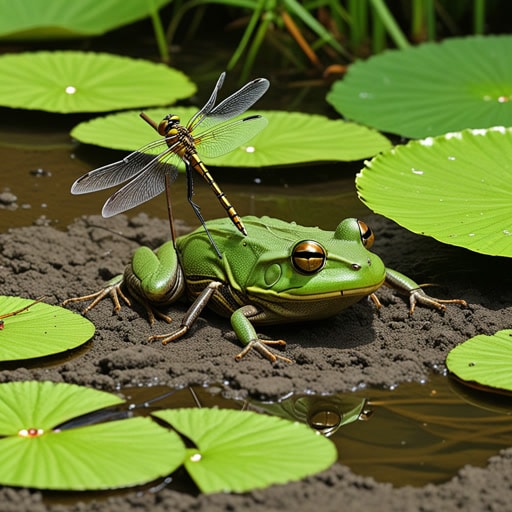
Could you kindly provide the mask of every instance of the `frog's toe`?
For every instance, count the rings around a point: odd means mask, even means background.
[[[417,304],[421,304],[444,312],[446,308],[445,304],[453,303],[455,304],[459,304],[463,307],[467,307],[468,305],[466,301],[462,299],[440,299],[432,297],[425,293],[422,288],[416,288],[418,289],[411,290],[409,299],[410,307],[409,314],[412,315],[414,311]]]
[[[287,363],[292,363],[292,360],[273,351],[267,346],[279,346],[283,347],[287,343],[283,340],[267,340],[253,339],[248,343],[240,353],[235,356],[235,361],[240,361],[249,351],[253,349],[257,351],[260,355],[268,360],[273,363],[279,360],[283,361]]]
[[[118,313],[121,308],[119,297],[128,305],[131,305],[130,301],[126,295],[121,291],[121,282],[111,280],[104,288],[94,293],[82,296],[69,298],[62,302],[62,306],[66,306],[68,304],[76,302],[81,302],[91,300],[91,301],[82,311],[83,314],[87,314],[91,310],[103,299],[109,295],[114,305],[114,312]]]

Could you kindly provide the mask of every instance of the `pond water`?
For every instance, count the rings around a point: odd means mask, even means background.
[[[278,402],[262,402],[255,399],[249,401],[224,398],[222,386],[201,387],[197,386],[176,390],[161,386],[146,388],[124,388],[120,393],[129,403],[141,406],[148,401],[147,407],[138,409],[140,414],[148,414],[154,409],[189,407],[214,407],[253,410],[308,424],[327,435],[337,446],[339,462],[349,466],[356,474],[372,477],[381,482],[388,482],[398,487],[407,485],[420,486],[430,483],[442,483],[454,476],[464,465],[485,466],[489,457],[512,444],[512,431],[510,427],[512,408],[510,397],[470,389],[443,375],[432,373],[426,382],[403,383],[393,389],[369,388],[336,395],[292,395]],[[175,484],[181,487],[191,484],[179,481]]]

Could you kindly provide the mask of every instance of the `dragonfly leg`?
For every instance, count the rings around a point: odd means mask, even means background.
[[[192,208],[202,225],[210,241],[217,254],[220,259],[222,258],[220,251],[207,227],[204,219],[200,211],[200,207],[193,201],[193,177],[190,165],[187,164],[186,172],[187,178],[187,188],[188,194],[187,199]]]

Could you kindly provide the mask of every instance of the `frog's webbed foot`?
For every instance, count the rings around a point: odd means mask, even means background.
[[[123,280],[123,275],[118,275],[106,283],[104,287],[98,291],[94,293],[82,296],[69,298],[62,302],[62,306],[65,306],[71,303],[91,300],[91,303],[83,309],[82,313],[86,314],[98,304],[105,297],[110,296],[111,299],[114,305],[114,312],[118,313],[121,308],[119,297],[130,307],[131,303],[127,296],[122,291],[121,287]]]
[[[261,356],[267,359],[272,363],[276,362],[278,359],[287,363],[293,363],[292,360],[273,351],[267,346],[277,346],[284,347],[287,343],[283,340],[270,340],[252,339],[246,344],[244,348],[240,353],[235,356],[235,361],[240,361],[249,351],[253,349],[257,351]]]
[[[417,304],[421,304],[442,311],[446,310],[445,304],[450,303],[459,304],[463,306],[463,307],[467,307],[468,305],[466,301],[462,299],[440,299],[429,296],[421,287],[419,287],[409,291],[409,306],[410,304],[409,314],[412,315],[414,311]]]

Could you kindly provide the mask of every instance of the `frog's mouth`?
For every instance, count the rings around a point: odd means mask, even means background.
[[[351,289],[340,289],[329,291],[312,293],[308,293],[304,287],[296,288],[277,292],[274,290],[266,290],[262,293],[260,289],[256,287],[248,287],[247,291],[249,295],[262,296],[268,299],[274,296],[276,300],[280,300],[301,301],[299,300],[309,301],[320,300],[339,299],[344,297],[349,298],[363,297],[372,294],[384,284],[384,278],[381,282],[370,286],[353,288]]]

